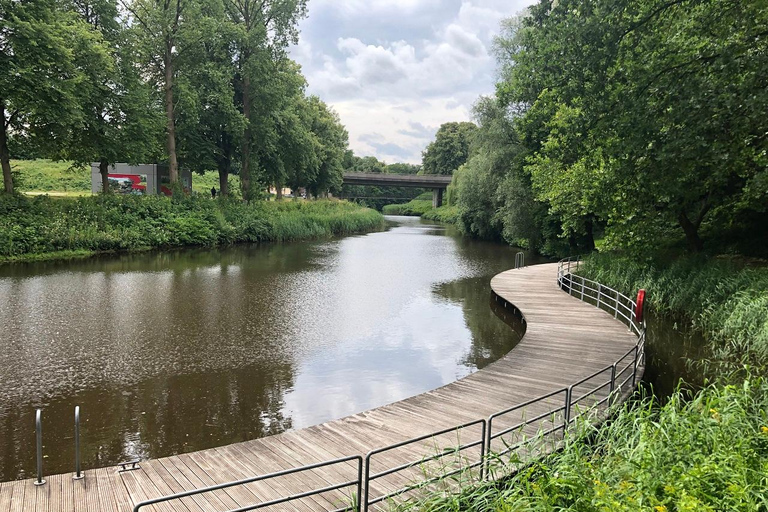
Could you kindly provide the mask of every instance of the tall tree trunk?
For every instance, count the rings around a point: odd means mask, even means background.
[[[10,155],[7,143],[7,126],[5,116],[5,108],[4,101],[0,99],[0,120],[2,123],[2,130],[0,130],[0,163],[2,166],[4,188],[5,192],[13,193],[14,189],[14,185],[11,172]]]
[[[166,142],[169,159],[169,173],[171,184],[174,185],[178,183],[179,179],[176,146],[176,141],[174,111],[173,82],[172,41],[166,41],[166,48],[164,56],[165,90],[165,106],[167,121],[167,142]]]
[[[228,160],[219,163],[219,186],[220,184],[219,194],[221,197],[225,197],[229,195],[228,186],[229,167],[230,165]]]
[[[241,172],[240,174],[243,199],[247,201],[251,199],[251,186],[250,153],[252,132],[251,131],[251,109],[250,92],[251,84],[250,79],[246,74],[244,69],[243,86],[243,114],[246,120],[246,127],[243,134],[242,143],[242,151]],[[248,52],[244,52],[244,59],[247,59]]]
[[[585,222],[585,232],[586,230],[585,239],[585,248],[587,252],[591,252],[595,250],[594,231],[594,223],[591,217]]]
[[[282,200],[283,196],[283,188],[282,184],[278,183],[277,182],[275,186],[276,188],[276,200]]]
[[[699,252],[703,250],[703,242],[699,236],[698,232],[700,221],[696,223],[690,221],[685,212],[679,212],[678,219],[679,223],[684,232],[690,249],[694,252]]]
[[[101,159],[99,166],[100,173],[102,181],[102,193],[107,194],[111,192],[108,176],[109,176],[109,162],[105,159]]]

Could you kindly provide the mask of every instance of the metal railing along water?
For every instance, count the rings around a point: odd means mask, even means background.
[[[338,512],[359,510],[362,485],[362,470],[363,460],[361,456],[356,455],[285,470],[268,474],[179,493],[143,501],[134,506],[133,512],[138,512],[141,508],[187,497],[191,497],[210,492],[291,475],[335,465],[351,462],[356,464],[357,475],[355,479],[331,485],[318,489],[314,489],[267,501],[231,509],[227,512],[244,512],[281,504],[353,486],[357,488],[357,497],[354,503],[334,509],[333,512]]]
[[[353,465],[357,477],[342,482],[236,508],[228,512],[245,512],[353,487],[357,494],[350,497],[350,504],[333,510],[367,512],[371,506],[423,489],[457,475],[470,474],[469,478],[483,480],[495,479],[500,471],[508,474],[517,466],[530,462],[534,457],[545,453],[537,443],[550,442],[551,449],[557,449],[572,425],[578,421],[599,421],[609,416],[621,397],[636,387],[639,366],[644,365],[645,323],[636,321],[636,304],[632,299],[611,288],[574,274],[580,265],[580,259],[568,258],[558,263],[557,283],[562,290],[611,314],[626,325],[637,337],[637,343],[613,363],[567,386],[495,413],[486,419],[480,419],[372,450],[365,456],[355,455],[147,500],[134,505],[134,512],[148,506],[259,482],[285,477],[340,464]],[[390,459],[402,461],[391,467],[372,470],[379,454],[412,447],[435,439],[434,452],[416,459],[401,456]],[[42,484],[42,448],[39,409],[37,415],[38,463],[38,484]],[[79,437],[79,407],[76,411],[76,477],[80,476]],[[456,443],[448,448],[440,448],[437,439],[456,433]],[[391,477],[374,497],[372,482]],[[525,418],[526,408],[539,405],[539,412],[529,418]],[[443,463],[438,474],[433,473],[433,468],[423,469],[429,463]],[[476,448],[480,456],[470,459],[463,452]],[[393,482],[394,475],[400,474],[400,481],[409,478],[402,473],[412,475],[405,483]],[[523,449],[528,450],[527,457],[519,456]],[[459,439],[465,431],[465,444]],[[452,462],[445,464],[444,459],[452,457]]]

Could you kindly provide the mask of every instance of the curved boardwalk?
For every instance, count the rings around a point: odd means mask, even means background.
[[[292,468],[349,455],[364,455],[371,450],[475,420],[486,419],[496,412],[563,388],[611,364],[636,345],[637,338],[612,316],[561,291],[556,284],[557,264],[545,264],[505,272],[493,278],[491,285],[497,295],[522,311],[528,326],[524,338],[508,355],[482,370],[460,380],[421,395],[327,423],[266,438],[192,453],[142,462],[138,470],[119,473],[116,468],[89,469],[84,480],[73,480],[72,474],[47,477],[47,484],[37,487],[30,480],[4,483],[0,485],[0,512],[25,511],[84,511],[127,512],[142,500]],[[356,479],[358,464],[347,462],[315,470],[190,497],[145,508],[149,510],[200,512],[231,510]],[[374,474],[457,444],[480,439],[480,426],[476,424],[429,440],[375,456],[369,470]],[[348,487],[269,508],[273,510],[329,510],[349,504],[355,487]],[[524,418],[542,416],[541,427],[551,421],[563,402],[556,394],[551,398],[496,420],[495,428],[502,428]],[[368,496],[372,497],[395,490],[415,476],[415,469],[373,480]],[[479,460],[478,446],[463,453],[468,461]]]

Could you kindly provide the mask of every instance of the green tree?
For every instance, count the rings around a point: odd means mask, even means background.
[[[352,156],[351,162],[351,166],[347,167],[346,171],[349,172],[372,173],[387,173],[387,167],[385,163],[380,161],[375,157],[371,156],[362,157]]]
[[[257,85],[268,80],[264,73],[270,75],[273,68],[269,63],[279,63],[285,60],[285,49],[298,41],[298,23],[306,14],[306,0],[224,0],[229,19],[239,27],[240,32],[237,44],[239,83],[242,113],[246,121],[241,142],[241,165],[240,174],[243,197],[249,199],[252,194],[252,168],[251,155],[255,147],[272,145],[275,140],[261,140],[255,145],[257,131],[254,126],[265,120],[258,118],[254,108],[260,108],[257,97],[263,94]]]
[[[386,170],[387,173],[396,174],[408,174],[413,175],[418,174],[421,170],[421,166],[405,163],[395,163],[387,165]]]
[[[75,93],[83,78],[74,61],[76,51],[87,45],[81,38],[89,38],[88,28],[84,26],[56,0],[0,0],[0,109],[0,163],[2,167],[4,191],[13,192],[14,186],[10,163],[11,156],[8,144],[11,136],[27,139],[42,151],[51,152],[57,142],[67,135],[67,128],[78,122],[81,115]]]
[[[450,122],[442,125],[438,130],[435,141],[431,142],[422,154],[422,173],[430,174],[450,175],[468,160],[470,153],[470,147],[473,135],[478,127],[471,122]]]
[[[119,21],[116,0],[72,0],[71,8],[90,29],[89,38],[84,38],[75,55],[75,66],[83,73],[83,79],[75,91],[76,100],[82,112],[82,120],[70,129],[67,137],[57,149],[57,157],[75,162],[76,166],[84,166],[94,162],[99,162],[104,194],[110,191],[108,178],[109,166],[119,161],[140,162],[157,155],[157,144],[162,128],[162,122],[152,101],[151,89],[136,71],[134,49]]]
[[[521,104],[527,109],[518,127],[531,154],[528,166],[537,198],[548,203],[552,212],[561,217],[565,234],[590,236],[595,226],[605,226],[608,244],[618,246],[653,243],[676,226],[692,251],[703,249],[702,229],[725,225],[745,212],[765,212],[767,188],[768,121],[763,114],[768,104],[768,43],[764,26],[768,26],[768,14],[761,2],[648,0],[640,2],[597,0],[589,2],[565,0],[555,3],[543,1],[533,7],[513,36],[506,38],[499,95],[510,105]]]
[[[145,72],[153,78],[161,89],[166,121],[166,148],[171,184],[179,183],[176,125],[176,115],[175,80],[181,60],[208,35],[213,25],[207,22],[201,11],[201,0],[120,0],[126,11],[130,14],[131,24],[135,31],[138,51]]]
[[[177,86],[182,93],[177,106],[180,163],[186,168],[201,174],[216,168],[219,178],[219,195],[229,196],[229,176],[235,167],[239,157],[239,143],[245,127],[245,119],[240,111],[235,88],[237,73],[236,64],[236,42],[238,35],[236,29],[224,16],[223,5],[217,1],[204,4],[204,13],[211,22],[207,35],[193,50],[192,58],[197,64],[187,67],[177,78]]]
[[[340,121],[338,114],[316,96],[311,96],[307,102],[311,117],[311,129],[319,141],[318,152],[318,171],[316,176],[308,185],[309,191],[316,197],[332,192],[336,194],[341,191],[344,170],[343,166],[344,156],[348,147],[348,133]]]

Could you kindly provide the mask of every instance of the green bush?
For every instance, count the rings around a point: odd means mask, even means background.
[[[422,218],[429,220],[447,223],[457,223],[459,216],[459,210],[457,206],[442,206],[435,209],[431,209],[423,214]]]
[[[152,248],[223,245],[242,242],[278,241],[314,238],[358,232],[379,228],[382,224],[382,216],[376,212],[344,201],[299,201],[246,203],[232,199],[214,201],[202,196],[171,199],[159,196],[127,196],[113,195],[84,197],[73,199],[52,199],[46,196],[30,198],[20,195],[0,194],[0,261],[47,258],[59,253],[68,255],[89,252],[142,250]]]

